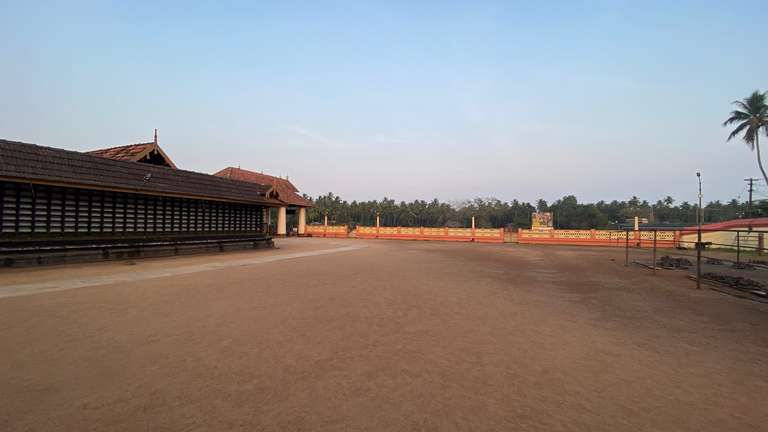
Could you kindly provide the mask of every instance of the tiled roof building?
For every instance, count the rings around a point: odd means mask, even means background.
[[[161,245],[201,245],[214,241],[245,242],[252,245],[271,244],[266,224],[269,207],[284,207],[274,186],[240,181],[149,163],[114,158],[0,139],[0,264],[9,265],[20,255],[54,250],[67,253],[87,248],[98,251],[112,246],[126,253],[127,248],[149,248]],[[132,253],[140,254],[139,249],[130,249]]]
[[[282,178],[233,167],[228,167],[215,173],[214,175],[220,177],[252,183],[273,186],[279,196],[279,200],[285,204],[278,209],[277,228],[276,230],[278,235],[287,235],[287,217],[288,209],[290,206],[292,212],[298,209],[298,225],[297,230],[299,235],[305,234],[306,224],[306,209],[313,206],[311,202],[298,194],[298,189],[287,179]]]
[[[269,185],[273,186],[280,196],[279,200],[289,205],[299,207],[311,207],[313,203],[298,194],[298,189],[287,179],[282,178],[233,167],[227,167],[213,174],[214,176],[264,185]]]

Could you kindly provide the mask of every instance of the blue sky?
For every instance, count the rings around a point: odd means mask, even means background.
[[[731,108],[729,103],[759,88],[768,89],[768,57],[765,53],[767,11],[763,2],[393,2],[212,2],[206,5],[145,2],[0,2],[0,90],[6,102],[0,106],[0,137],[77,150],[84,150],[150,140],[153,128],[159,128],[160,143],[180,167],[209,173],[231,165],[290,177],[302,191],[314,195],[332,191],[350,200],[382,198],[455,200],[479,196],[531,200],[574,194],[582,201],[626,199],[635,194],[651,201],[670,194],[679,201],[695,201],[696,169],[703,172],[706,199],[745,198],[743,177],[759,175],[754,157],[742,142],[725,143],[727,131],[720,125]],[[768,197],[768,187],[761,186],[757,196]]]

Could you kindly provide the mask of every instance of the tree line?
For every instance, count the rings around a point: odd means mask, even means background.
[[[413,226],[436,227],[449,226],[468,227],[474,215],[477,227],[529,228],[531,224],[531,215],[534,211],[553,212],[554,228],[571,229],[600,229],[613,228],[636,217],[643,218],[654,224],[667,224],[692,225],[697,222],[698,205],[683,201],[678,204],[672,197],[668,196],[653,203],[634,197],[625,201],[601,201],[594,203],[580,203],[574,195],[568,195],[551,203],[540,198],[535,204],[513,200],[508,203],[495,198],[481,198],[453,203],[418,200],[407,202],[385,198],[381,200],[349,202],[332,193],[314,198],[307,196],[315,205],[308,212],[308,223],[323,223],[325,215],[331,224],[375,226],[377,213],[383,226]],[[764,179],[768,185],[768,177],[762,163],[759,141],[761,131],[768,137],[768,93],[757,90],[746,97],[733,102],[735,108],[723,123],[723,127],[734,126],[726,140],[730,141],[740,136],[750,150],[756,151],[757,162]],[[768,216],[768,203],[760,201],[751,209],[747,203],[734,199],[726,203],[718,201],[709,202],[701,211],[705,224],[749,216],[756,217]]]
[[[313,198],[305,196],[315,204],[308,212],[308,223],[323,223],[326,214],[330,224],[374,226],[378,212],[382,226],[427,227],[470,227],[472,215],[478,228],[531,228],[531,214],[536,211],[552,212],[554,216],[554,227],[564,229],[610,229],[637,216],[655,224],[695,225],[698,205],[683,201],[679,203],[669,196],[654,203],[634,197],[625,201],[601,201],[594,203],[580,203],[574,195],[569,195],[550,203],[542,199],[532,203],[515,200],[507,202],[494,198],[480,198],[452,203],[442,202],[436,199],[431,201],[417,200],[408,202],[385,198],[381,200],[359,201],[347,201],[332,193]],[[710,202],[703,207],[704,223],[717,222],[744,217],[748,214],[748,204],[733,199],[725,203],[718,201]],[[768,216],[768,205],[761,201],[752,207],[751,217]]]

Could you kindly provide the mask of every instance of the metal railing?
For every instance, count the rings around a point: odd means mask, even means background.
[[[697,288],[701,288],[703,260],[714,265],[721,265],[725,262],[731,262],[734,268],[761,268],[768,269],[768,263],[761,260],[753,259],[748,262],[744,262],[745,256],[750,255],[760,256],[768,250],[765,246],[764,237],[768,232],[744,229],[686,229],[682,230],[648,229],[641,229],[637,231],[629,229],[624,230],[625,244],[625,266],[630,266],[630,255],[636,255],[635,250],[650,249],[647,253],[652,262],[648,266],[655,276],[658,267],[658,259],[660,251],[667,251],[667,255],[671,254],[695,259],[696,280]],[[658,247],[658,239],[660,233],[672,232],[676,232],[674,249]],[[645,265],[642,261],[632,260],[633,263]],[[640,236],[629,235],[639,231]]]

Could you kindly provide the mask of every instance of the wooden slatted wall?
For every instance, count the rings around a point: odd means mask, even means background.
[[[84,189],[71,188],[11,182],[0,182],[0,234],[42,235],[53,233],[87,233],[120,234],[131,233],[264,232],[264,206],[234,203]]]

